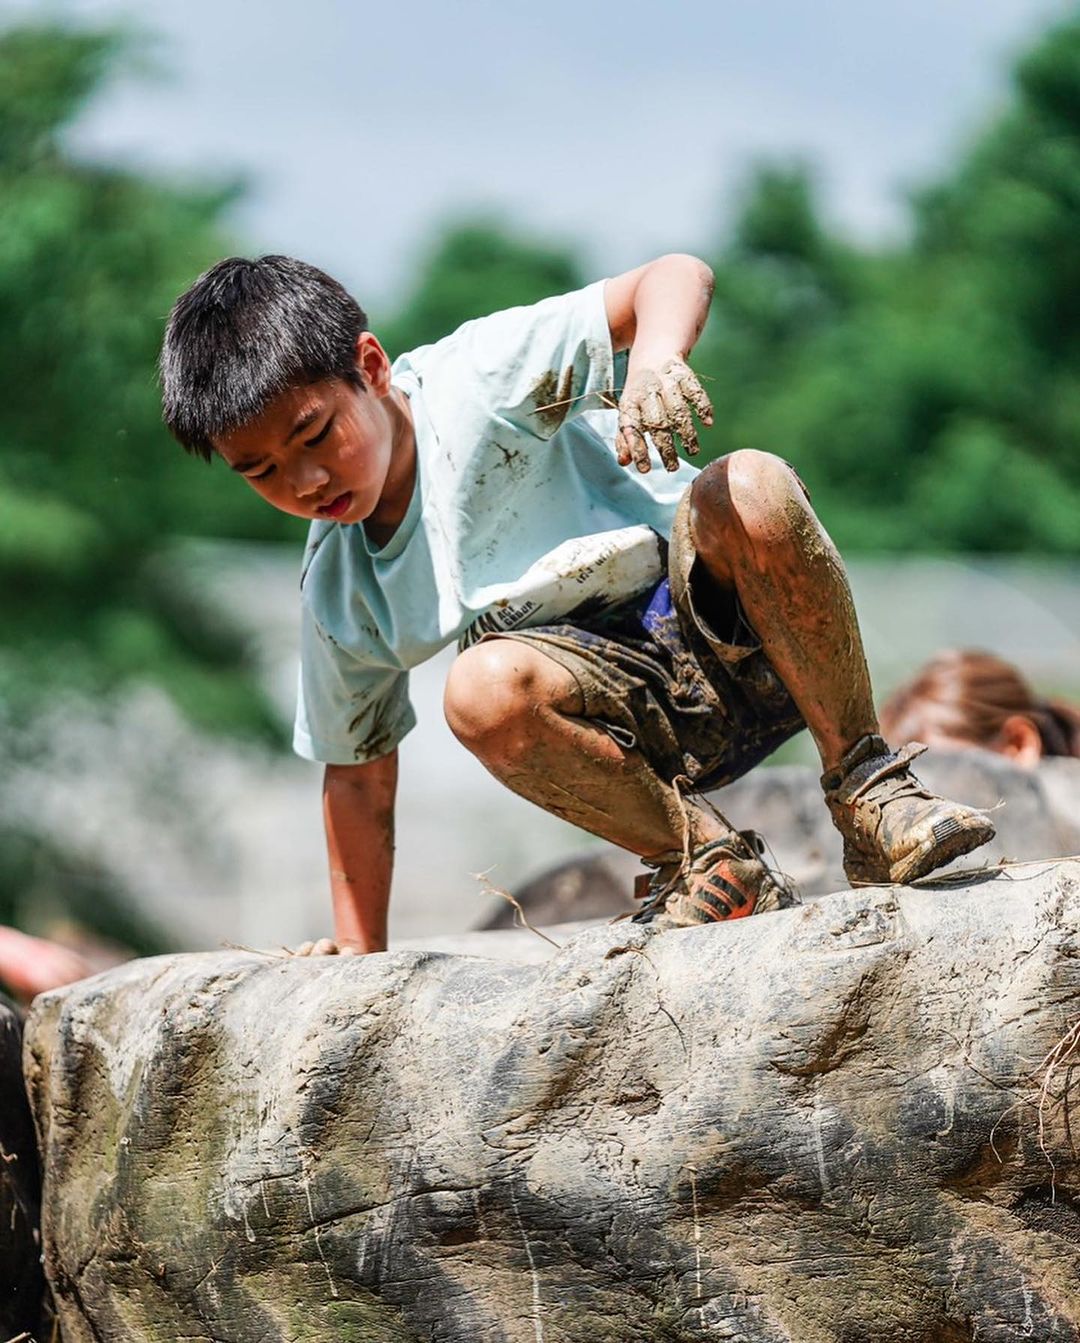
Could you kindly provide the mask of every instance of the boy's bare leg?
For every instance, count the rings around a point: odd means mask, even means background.
[[[646,859],[683,850],[684,810],[693,847],[728,834],[720,821],[675,794],[635,750],[624,749],[600,727],[581,716],[584,708],[578,684],[567,670],[535,648],[513,639],[486,639],[459,656],[448,678],[445,697],[446,719],[457,737],[497,778],[515,792],[547,810]]]
[[[836,766],[855,741],[878,730],[868,672],[852,598],[841,559],[814,513],[798,478],[782,459],[759,451],[739,451],[709,465],[695,481],[691,493],[691,531],[697,555],[716,584],[735,592],[770,661],[805,718],[826,770]]]
[[[995,829],[986,814],[934,795],[910,772],[909,764],[920,748],[914,745],[892,753],[880,737],[857,620],[842,563],[813,512],[796,474],[779,458],[743,450],[708,466],[692,485],[690,523],[696,553],[717,586],[735,593],[766,654],[803,715],[818,747],[824,769],[822,784],[833,820],[844,839],[844,870],[852,882],[908,881],[933,870],[992,839]]]

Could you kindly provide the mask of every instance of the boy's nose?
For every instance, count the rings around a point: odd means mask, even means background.
[[[329,475],[325,468],[313,462],[300,462],[290,473],[290,482],[298,498],[304,498],[320,492],[329,481]]]

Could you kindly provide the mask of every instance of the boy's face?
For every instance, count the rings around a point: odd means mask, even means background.
[[[272,506],[293,516],[349,523],[362,521],[372,514],[384,491],[393,448],[394,420],[387,407],[390,393],[389,361],[372,334],[363,332],[357,344],[357,365],[365,384],[363,390],[339,378],[288,389],[277,396],[258,417],[213,441],[220,456]]]

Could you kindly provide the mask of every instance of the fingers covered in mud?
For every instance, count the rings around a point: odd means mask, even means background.
[[[361,949],[347,942],[338,942],[328,938],[321,938],[316,940],[310,940],[288,949],[290,955],[295,957],[346,956],[352,956],[361,954]]]
[[[633,463],[643,473],[650,469],[649,439],[656,448],[666,469],[674,472],[679,466],[677,441],[689,457],[697,454],[699,445],[694,419],[695,412],[703,424],[711,425],[713,421],[712,407],[695,374],[682,359],[674,358],[665,362],[659,370],[643,369],[633,374],[628,381],[619,405],[619,425],[616,443],[619,463],[625,467]]]
[[[616,443],[619,464],[628,467],[632,462],[642,471],[649,471],[649,450],[639,418],[621,406],[620,411],[618,433]]]
[[[681,394],[674,394],[670,382],[664,389],[664,402],[669,422],[677,434],[687,455],[695,455],[700,451],[690,406]],[[674,445],[671,453],[674,457]]]
[[[684,361],[674,361],[671,370],[685,399],[695,410],[703,424],[708,427],[712,426],[714,417],[712,404],[695,373]]]

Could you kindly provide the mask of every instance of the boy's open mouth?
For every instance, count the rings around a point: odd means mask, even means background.
[[[330,501],[327,505],[321,506],[317,510],[320,515],[328,517],[339,517],[349,510],[352,502],[352,491],[346,491]]]

